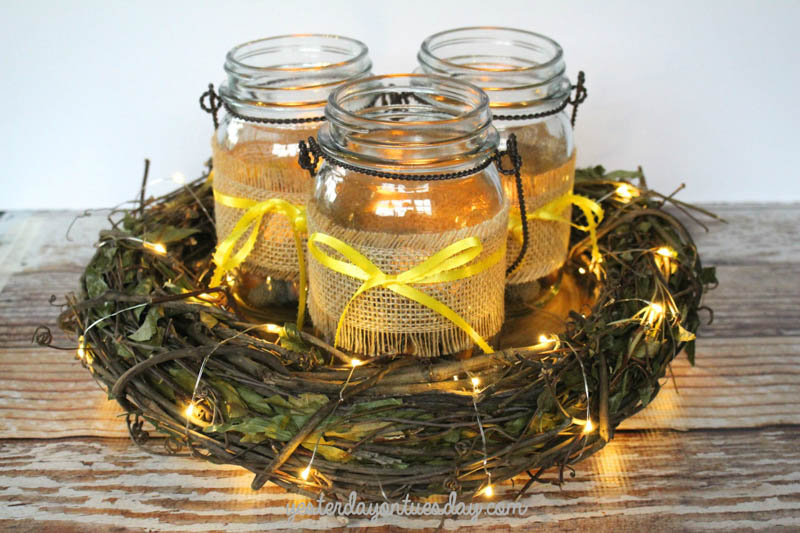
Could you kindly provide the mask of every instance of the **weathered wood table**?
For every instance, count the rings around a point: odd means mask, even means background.
[[[445,520],[443,529],[507,531],[512,529],[595,530],[800,530],[800,238],[800,205],[768,205],[708,206],[731,223],[710,223],[710,234],[690,223],[706,264],[717,265],[720,284],[705,300],[715,311],[714,323],[700,330],[694,369],[682,355],[672,366],[677,387],[670,380],[656,400],[644,412],[626,421],[606,448],[577,467],[576,477],[563,486],[541,485],[525,499],[530,511],[518,517]],[[159,529],[164,530],[278,530],[291,527],[317,530],[356,528],[438,528],[440,519],[396,517],[376,522],[330,517],[287,520],[285,504],[298,499],[269,484],[259,492],[250,491],[251,474],[234,467],[216,466],[188,458],[149,455],[130,442],[118,407],[107,399],[72,353],[35,347],[30,340],[37,324],[53,325],[58,311],[48,299],[74,289],[105,217],[80,218],[65,241],[74,212],[14,212],[0,216],[0,528],[21,531],[58,530],[87,531]],[[67,346],[75,344],[58,332],[54,343]]]

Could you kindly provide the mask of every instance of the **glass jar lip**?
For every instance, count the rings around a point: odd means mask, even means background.
[[[369,52],[367,45],[360,40],[334,34],[303,33],[299,34],[286,34],[253,40],[242,43],[230,49],[226,55],[225,68],[234,67],[240,69],[239,74],[243,72],[266,73],[273,72],[277,73],[314,71],[318,72],[323,69],[335,69],[354,64],[366,58]],[[248,63],[242,60],[262,52],[263,50],[250,50],[258,46],[272,44],[279,46],[309,39],[329,40],[333,42],[348,45],[352,48],[352,55],[342,61],[304,66],[261,66]],[[242,57],[242,53],[252,52]]]
[[[329,121],[346,121],[350,126],[365,125],[380,125],[396,127],[443,126],[471,119],[485,113],[489,105],[489,98],[482,89],[471,83],[445,76],[420,73],[395,73],[366,77],[347,82],[341,85],[329,95],[325,113]],[[476,100],[466,112],[445,119],[433,120],[412,120],[400,122],[366,117],[347,109],[343,105],[343,98],[350,95],[354,87],[377,82],[402,79],[409,80],[430,80],[444,87],[454,88],[458,90],[467,90]],[[403,85],[392,85],[388,83],[384,87],[388,89],[418,89],[423,86]]]
[[[418,56],[420,62],[436,68],[437,65],[430,65],[429,59],[451,70],[485,74],[494,72],[500,75],[506,73],[521,73],[539,70],[548,68],[563,60],[563,49],[555,40],[545,35],[531,31],[514,28],[498,26],[471,26],[467,27],[455,28],[435,33],[429,36],[422,42]],[[464,32],[470,32],[478,36],[493,37],[491,32],[499,32],[526,37],[545,43],[552,48],[552,57],[543,62],[526,66],[515,66],[504,69],[488,69],[455,62],[440,57],[435,54],[436,46],[435,41],[447,36],[455,36]],[[446,40],[438,45],[447,44]]]
[[[441,168],[462,167],[490,154],[497,148],[498,134],[493,125],[488,96],[478,86],[450,77],[426,74],[401,73],[367,77],[344,84],[331,93],[325,111],[326,121],[319,130],[318,136],[322,150],[353,164],[371,167],[400,166],[414,172],[425,172],[437,166]],[[391,100],[395,95],[405,95],[405,99]],[[379,99],[389,96],[388,101]]]

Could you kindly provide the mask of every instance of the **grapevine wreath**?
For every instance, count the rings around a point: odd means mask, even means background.
[[[424,359],[392,353],[361,362],[317,337],[311,324],[299,332],[291,323],[295,310],[279,309],[258,317],[245,312],[227,287],[208,289],[215,238],[211,179],[207,175],[159,199],[143,200],[137,208],[114,212],[82,277],[79,293],[69,295],[58,325],[78,338],[78,357],[105,391],[125,409],[130,436],[139,445],[163,443],[168,453],[186,453],[216,463],[236,464],[254,473],[254,490],[269,480],[294,493],[345,499],[354,489],[363,500],[383,501],[453,492],[465,497],[491,494],[493,484],[527,473],[521,496],[537,481],[563,481],[565,468],[601,449],[613,436],[613,428],[651,402],[671,361],[684,347],[691,363],[703,292],[716,281],[713,268],[703,268],[693,240],[675,214],[702,211],[648,189],[642,171],[608,173],[600,166],[576,172],[575,192],[601,204],[606,214],[597,234],[603,261],[590,261],[590,238],[574,230],[562,283],[569,279],[586,303],[566,313],[562,333],[537,335],[529,345],[515,346],[521,335],[501,335],[498,352]],[[526,321],[509,315],[506,330],[524,331]],[[39,343],[51,344],[45,327],[36,333]],[[575,209],[574,222],[580,226],[583,215]],[[167,438],[151,439],[156,431]]]

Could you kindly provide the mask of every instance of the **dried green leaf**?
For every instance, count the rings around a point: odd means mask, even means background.
[[[158,327],[157,322],[161,312],[160,308],[156,307],[151,307],[147,314],[143,323],[134,333],[128,336],[129,339],[139,342],[145,342],[150,340],[155,336],[158,331]]]

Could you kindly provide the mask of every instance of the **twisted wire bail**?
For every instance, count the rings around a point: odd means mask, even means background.
[[[506,276],[510,275],[518,268],[527,252],[529,244],[529,233],[523,186],[521,175],[522,158],[519,154],[516,135],[512,133],[509,136],[506,145],[506,150],[502,152],[498,151],[494,154],[499,172],[506,175],[514,175],[517,194],[522,225],[522,242],[519,254],[512,263],[506,270]],[[502,157],[507,154],[513,166],[507,169],[502,166]]]
[[[575,96],[568,99],[569,104],[573,106],[571,118],[571,124],[574,129],[577,115],[578,106],[584,102],[588,94],[585,84],[585,74],[583,71],[579,71],[577,82],[578,83],[571,88],[575,90]]]
[[[316,174],[316,170],[320,159],[320,152],[314,137],[308,137],[307,142],[302,140],[298,144],[298,163],[300,167],[308,171],[309,175],[313,178]]]
[[[215,131],[219,127],[218,114],[219,110],[223,105],[220,96],[215,92],[213,84],[209,82],[208,90],[202,93],[199,102],[202,109],[211,115]],[[208,105],[206,105],[206,97],[208,100]]]

